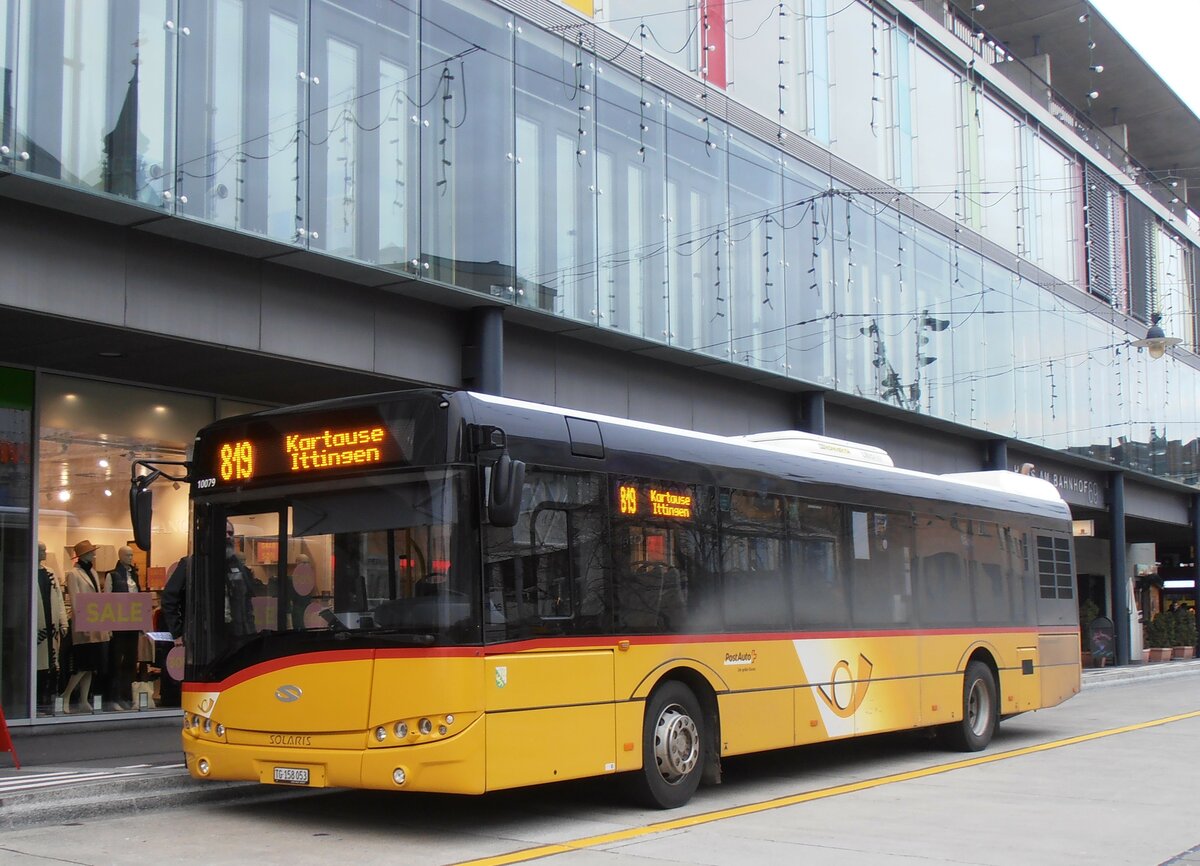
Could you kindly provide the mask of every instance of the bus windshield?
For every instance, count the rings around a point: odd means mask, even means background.
[[[471,544],[470,473],[466,468],[415,471],[345,484],[335,483],[279,497],[208,506],[198,520],[207,539],[205,561],[198,559],[188,613],[189,665],[193,678],[206,679],[264,659],[320,647],[477,643],[479,639],[479,579]]]

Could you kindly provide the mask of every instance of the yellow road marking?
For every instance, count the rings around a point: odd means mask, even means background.
[[[872,779],[700,814],[523,850],[501,855],[460,862],[455,866],[503,866],[661,833],[705,824],[874,788],[893,783],[918,779],[952,771],[1018,757],[1107,737],[1200,717],[1200,710],[1002,752]]]

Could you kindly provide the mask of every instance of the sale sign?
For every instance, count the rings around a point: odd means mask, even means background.
[[[72,597],[74,616],[74,630],[78,632],[113,631],[149,631],[153,629],[153,598],[151,593],[81,593]]]

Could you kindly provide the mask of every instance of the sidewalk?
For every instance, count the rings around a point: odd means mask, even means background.
[[[0,830],[61,821],[64,814],[70,814],[74,820],[128,813],[188,803],[255,796],[278,796],[299,793],[290,789],[278,789],[251,782],[197,782],[186,773],[180,744],[181,712],[153,718],[111,716],[85,721],[9,729],[23,769],[14,769],[10,754],[0,754]]]
[[[306,790],[262,785],[252,782],[199,782],[190,778],[183,766],[180,745],[181,715],[173,714],[164,717],[144,718],[107,717],[90,721],[10,729],[23,769],[13,769],[10,754],[0,754],[0,829],[59,821],[67,806],[74,820],[188,803],[235,798],[297,796]],[[1084,689],[1121,685],[1133,680],[1147,680],[1200,674],[1200,659],[1114,668],[1088,668],[1082,674]]]

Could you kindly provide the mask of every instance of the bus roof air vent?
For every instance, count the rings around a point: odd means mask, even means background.
[[[820,456],[873,465],[890,467],[895,466],[887,452],[877,447],[798,431],[777,431],[752,434],[734,438],[785,453],[808,456]]]

